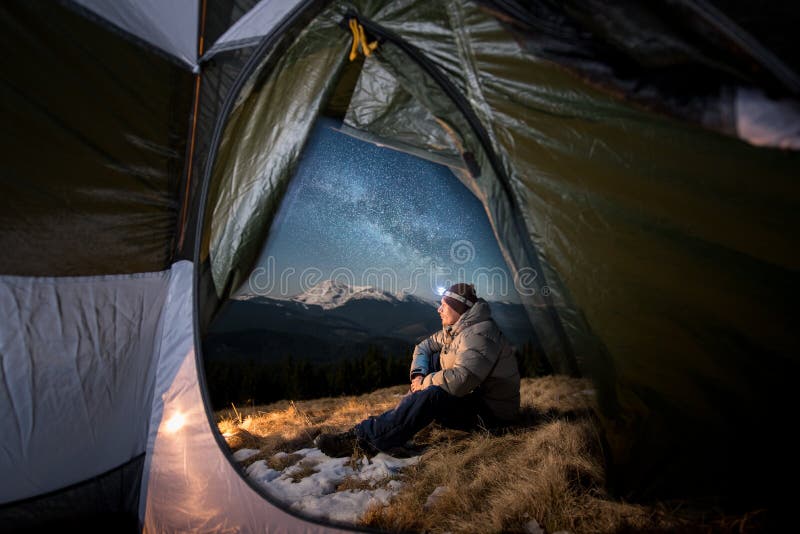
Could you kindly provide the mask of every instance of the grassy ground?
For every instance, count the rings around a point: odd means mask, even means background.
[[[549,376],[521,381],[522,417],[520,425],[501,434],[478,431],[470,433],[447,430],[431,425],[417,435],[414,442],[425,447],[420,462],[402,473],[403,487],[389,507],[377,506],[364,511],[362,525],[389,532],[449,532],[454,533],[537,532],[536,525],[549,533],[567,531],[576,533],[665,532],[754,532],[758,518],[746,516],[734,518],[695,513],[687,503],[644,505],[621,502],[605,492],[605,472],[601,444],[594,419],[594,393],[587,381],[560,376]],[[394,407],[408,386],[395,386],[356,397],[327,398],[296,402],[284,401],[265,406],[225,410],[218,413],[219,428],[233,450],[244,448],[257,449],[261,452],[245,461],[245,466],[257,460],[291,462],[291,455],[271,459],[277,451],[289,453],[308,446],[319,432],[344,430],[366,417]]]

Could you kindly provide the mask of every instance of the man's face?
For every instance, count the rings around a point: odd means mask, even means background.
[[[439,307],[437,310],[441,318],[443,327],[449,326],[455,323],[459,319],[460,315],[447,304],[443,298]]]

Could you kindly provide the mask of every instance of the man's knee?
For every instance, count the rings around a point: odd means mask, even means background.
[[[417,392],[419,396],[417,402],[418,402],[438,411],[440,409],[450,409],[459,399],[445,390],[445,389],[439,386],[429,386],[429,387]]]
[[[427,388],[413,392],[404,397],[400,404],[407,404],[411,405],[418,404],[439,404],[444,399],[454,397],[439,386],[429,386]]]

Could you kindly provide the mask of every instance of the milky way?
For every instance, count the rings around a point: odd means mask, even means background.
[[[282,274],[289,284],[281,290],[293,295],[320,278],[328,279],[333,273],[338,279],[357,285],[374,285],[391,292],[405,290],[424,297],[435,297],[436,287],[455,281],[477,282],[479,292],[488,290],[496,298],[508,299],[499,292],[498,272],[508,278],[508,272],[481,204],[446,167],[400,152],[366,143],[334,130],[338,123],[330,119],[318,121],[279,211],[259,263],[275,270],[269,274],[276,279]],[[495,282],[475,274],[493,268]],[[377,270],[385,274],[369,280],[369,273]],[[276,285],[270,292],[277,293],[280,288]]]

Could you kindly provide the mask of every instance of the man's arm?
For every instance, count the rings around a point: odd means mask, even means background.
[[[434,385],[441,387],[450,394],[461,397],[469,393],[477,387],[487,378],[500,354],[501,347],[494,341],[484,336],[475,335],[465,342],[468,348],[463,349],[459,352],[452,368],[442,370],[425,376],[421,389]]]
[[[431,355],[442,350],[443,342],[443,332],[439,331],[416,345],[412,357],[409,376],[413,383],[415,376],[424,376],[430,373],[431,367]]]
[[[411,383],[410,388],[411,392],[415,392],[424,389],[423,385],[424,375],[416,375],[411,379]]]

